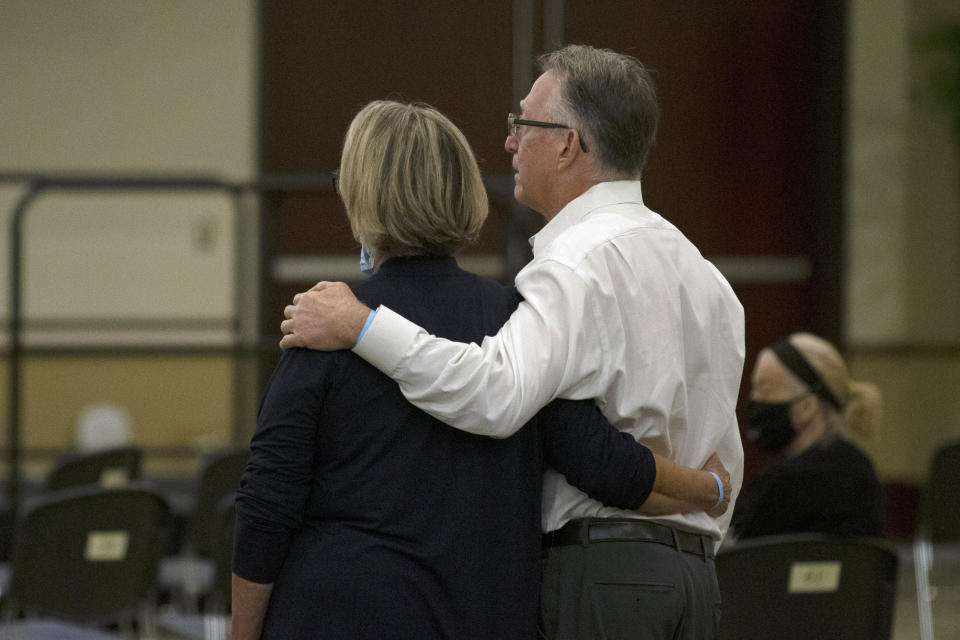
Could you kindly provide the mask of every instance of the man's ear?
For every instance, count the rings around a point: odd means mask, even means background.
[[[572,129],[568,129],[563,139],[563,146],[560,150],[557,161],[559,169],[568,167],[577,157],[581,151],[578,140],[578,133]]]

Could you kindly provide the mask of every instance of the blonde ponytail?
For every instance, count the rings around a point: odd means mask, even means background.
[[[882,417],[882,395],[878,387],[874,383],[850,380],[848,384],[848,398],[845,410],[845,421],[847,430],[853,435],[862,438],[872,438]]]

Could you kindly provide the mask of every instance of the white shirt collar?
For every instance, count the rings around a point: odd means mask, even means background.
[[[580,222],[593,211],[600,207],[613,204],[630,203],[643,204],[641,187],[641,183],[638,179],[637,180],[612,181],[598,183],[570,202],[536,234],[529,239],[535,255],[565,231]]]

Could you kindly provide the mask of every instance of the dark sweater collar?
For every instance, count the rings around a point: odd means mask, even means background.
[[[462,273],[454,256],[417,256],[415,257],[394,257],[390,258],[380,265],[376,275],[380,274],[393,276],[414,275],[420,276],[427,275],[456,275]]]

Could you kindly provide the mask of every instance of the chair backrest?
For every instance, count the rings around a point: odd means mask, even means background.
[[[9,592],[10,606],[29,614],[93,623],[132,619],[153,591],[160,554],[169,534],[171,518],[169,507],[161,495],[137,483],[124,488],[77,487],[42,496],[23,515],[18,524]]]
[[[745,540],[717,554],[716,565],[722,600],[720,639],[752,640],[775,638],[779,640],[844,639],[882,640],[891,638],[897,571],[897,556],[893,546],[883,540],[870,538],[838,538],[815,534],[792,534]]]
[[[924,494],[920,518],[921,532],[934,542],[955,541],[960,540],[960,440],[941,445],[932,455],[927,485]]]
[[[86,453],[74,454],[58,461],[47,476],[44,486],[44,492],[54,491],[76,486],[92,484],[106,488],[119,487],[139,478],[140,474],[142,452],[138,447],[126,446]]]
[[[235,495],[249,455],[249,450],[245,448],[229,448],[212,452],[206,456],[198,480],[195,507],[188,529],[188,542],[198,555],[215,558],[221,545],[218,526],[218,506],[225,497]]]

